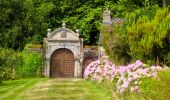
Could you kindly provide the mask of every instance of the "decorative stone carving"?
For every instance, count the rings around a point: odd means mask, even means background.
[[[60,38],[66,38],[67,33],[66,32],[68,31],[62,31],[60,34]]]
[[[47,37],[50,37],[51,31],[51,29],[47,29]]]
[[[48,32],[47,35],[48,38],[44,39],[45,41],[44,42],[45,56],[45,60],[44,75],[50,77],[51,66],[51,62],[53,62],[53,59],[52,61],[51,57],[55,51],[63,48],[68,50],[73,53],[75,59],[74,60],[74,77],[82,77],[82,68],[81,63],[83,56],[80,50],[83,46],[83,42],[82,39],[79,38],[79,31],[77,31],[75,32],[67,28],[66,29],[66,25],[63,21],[62,27],[55,30],[51,31],[51,29],[48,29],[47,32]],[[64,66],[60,67],[63,68],[69,68],[69,65],[68,67],[67,62],[65,62],[65,64],[59,64]],[[52,57],[55,59],[59,59],[62,60],[59,58]],[[64,57],[67,57],[67,53],[66,51],[66,56]],[[57,62],[56,60],[55,62]],[[61,61],[59,62],[61,63]],[[55,69],[54,67],[53,69]],[[56,75],[58,75],[57,73]],[[64,75],[63,73],[62,75]]]
[[[78,37],[79,37],[79,32],[80,32],[77,28],[76,32]]]
[[[62,28],[66,28],[66,25],[64,21],[63,20]]]

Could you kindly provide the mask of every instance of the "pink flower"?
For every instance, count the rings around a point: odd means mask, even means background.
[[[153,70],[151,71],[156,71],[156,67],[154,66],[149,67]]]
[[[133,74],[133,78],[136,79],[140,77],[138,74],[134,73]]]
[[[89,75],[91,72],[90,71],[86,69],[84,73],[84,75],[85,77]]]
[[[135,64],[131,64],[127,66],[129,69],[133,69],[135,66]]]
[[[130,91],[133,92],[134,92],[135,88],[133,87],[131,87]]]
[[[103,71],[102,74],[102,76],[106,76],[107,72],[106,74],[106,71]]]
[[[97,64],[97,65],[101,63],[101,62],[102,61],[98,60],[94,62]]]
[[[107,66],[104,66],[104,71],[108,71],[108,70]]]
[[[157,76],[156,72],[154,73],[153,74],[152,72],[151,77],[153,77],[153,78]]]
[[[123,88],[127,88],[129,84],[129,82],[124,82],[123,87]]]
[[[164,69],[162,67],[158,66],[156,66],[156,68],[158,71]]]
[[[122,74],[127,71],[127,67],[125,66],[120,66],[119,71],[120,74]]]
[[[88,66],[87,65],[86,70],[88,70],[92,67],[90,66]]]
[[[139,87],[140,86],[137,86],[139,82],[141,77],[156,77],[158,71],[163,69],[159,66],[151,66],[150,68],[142,67],[144,66],[142,62],[139,60],[138,60],[134,63],[127,66],[121,66],[117,67],[116,65],[111,63],[111,61],[107,60],[100,59],[100,60],[95,61],[89,64],[85,70],[84,75],[84,79],[91,79],[92,81],[96,81],[100,83],[105,79],[112,82],[116,77],[117,83],[116,82],[117,91],[121,93],[122,93],[127,89],[129,89],[128,87],[131,85],[133,86],[131,87],[130,87],[130,91],[136,93],[142,92],[141,91]]]
[[[135,92],[139,92],[138,93],[142,91],[140,89],[139,86],[135,86]]]
[[[102,77],[98,77],[99,84],[100,83],[102,83],[100,82],[104,79]]]
[[[138,83],[138,81],[135,81],[134,84],[137,85]]]
[[[133,79],[132,77],[128,77],[128,80],[126,81],[130,82],[134,80]]]
[[[122,93],[126,90],[122,88],[121,90],[120,88],[120,93]]]
[[[144,64],[139,60],[138,59],[135,63],[138,67],[142,66]]]
[[[147,77],[151,77],[151,74],[147,74]]]
[[[101,73],[102,71],[101,67],[100,66],[98,67],[97,68],[95,72],[97,73]]]

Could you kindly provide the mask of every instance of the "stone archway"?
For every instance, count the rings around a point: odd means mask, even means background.
[[[74,62],[74,57],[73,53],[69,50],[65,48],[59,48],[61,49],[57,49],[56,52],[55,50],[51,56],[51,61],[50,65],[51,63],[50,73],[50,77],[74,77],[74,66],[75,60]]]
[[[86,57],[83,61],[82,76],[83,76],[85,68],[92,62],[95,60],[93,57]]]

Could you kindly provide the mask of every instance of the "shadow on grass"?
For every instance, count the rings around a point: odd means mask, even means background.
[[[0,84],[0,86],[11,86],[16,85],[23,84],[27,81],[25,79],[23,80],[16,80],[4,81]]]

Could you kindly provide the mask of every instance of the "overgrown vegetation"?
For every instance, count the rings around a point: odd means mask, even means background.
[[[166,70],[164,71],[159,72],[159,73],[158,77],[153,79],[151,78],[146,78],[142,79],[142,83],[141,81],[140,85],[142,92],[143,93],[132,94],[134,93],[126,92],[122,94],[116,93],[116,96],[115,98],[115,94],[116,88],[110,81],[104,81],[103,83],[97,84],[95,85],[102,89],[106,91],[104,92],[110,93],[108,94],[113,94],[112,97],[112,98],[116,99],[117,96],[117,98],[121,99],[119,100],[153,100],[157,99],[162,100],[169,100],[170,94],[170,79],[169,81],[170,77],[170,70]]]
[[[12,0],[1,0],[0,3],[0,38],[0,47],[4,47],[22,50],[28,42],[29,43],[42,43],[43,39],[46,35],[47,34],[46,30],[49,28],[54,29],[58,27],[61,27],[62,21],[66,22],[67,27],[74,29],[80,29],[80,36],[84,38],[85,45],[86,44],[97,44],[100,27],[100,23],[102,22],[102,13],[106,8],[110,9],[112,13],[112,17],[117,17],[124,18],[126,14],[132,12],[137,9],[145,7],[149,5],[151,7],[156,4],[162,7],[163,4],[168,6],[169,3],[165,0],[106,0],[73,0],[75,1],[67,0]],[[152,11],[149,12],[152,13]]]
[[[130,64],[126,66],[117,66],[113,64],[108,60],[97,60],[88,65],[86,69],[85,68],[84,78],[93,82],[107,93],[111,94],[113,99],[120,98],[118,99],[127,100],[139,100],[137,99],[144,100],[156,100],[154,99],[163,100],[169,100],[170,94],[170,69],[168,68],[164,69],[158,66],[151,66],[141,63],[143,62],[137,61],[132,64]]]
[[[72,1],[68,0],[1,0],[0,3],[0,66],[0,82],[3,87],[2,81],[6,80],[31,77],[38,77],[42,75],[42,52],[37,48],[41,48],[41,45],[32,45],[27,43],[42,44],[43,38],[47,35],[46,29],[50,28],[54,29],[61,26],[62,21],[65,21],[68,28],[76,29],[80,29],[80,37],[84,38],[84,43],[90,45],[96,45],[99,37],[100,29],[103,34],[103,45],[111,59],[118,64],[126,64],[135,60],[139,59],[148,64],[152,64],[164,66],[165,65],[170,66],[170,15],[168,6],[169,4],[168,0],[98,0],[76,0]],[[160,72],[157,78],[143,78],[141,83],[139,84],[143,92],[140,94],[132,94],[129,92],[125,92],[122,94],[115,94],[116,87],[113,87],[113,84],[108,81],[104,81],[100,86],[104,87],[105,92],[113,94],[113,99],[121,98],[124,99],[170,99],[170,79],[170,70],[165,70],[167,71]],[[103,26],[100,28],[102,21],[102,12],[107,8],[112,11],[112,18],[118,18],[122,19],[120,23],[114,23],[109,26]],[[15,86],[8,88],[1,89],[0,93],[5,92],[16,87],[16,91],[8,92],[13,94],[9,98],[13,98],[25,88],[31,85],[38,80],[26,83],[28,81],[20,81],[27,84],[18,86],[18,82],[14,81]],[[52,88],[51,94],[56,94],[55,85]],[[69,94],[68,98],[70,99],[74,97]],[[92,91],[97,89],[92,86]],[[100,96],[96,96],[97,99],[101,99]],[[61,91],[67,92],[65,88]],[[88,99],[93,99],[91,95]],[[61,85],[58,86],[62,88]]]
[[[23,52],[17,52],[11,49],[0,49],[0,83],[3,80],[15,79],[17,78],[30,77],[34,77],[41,76],[42,74],[42,52],[29,51],[28,47],[32,46],[36,47],[33,45],[29,44],[24,48]]]
[[[169,99],[170,95],[170,84],[169,86],[170,82],[170,70],[164,70],[166,71],[162,71],[158,73],[158,77],[153,79],[151,78],[146,78],[142,79],[142,81],[140,85],[142,92],[141,94],[134,94],[128,93],[128,92],[122,95],[119,94],[119,97],[122,98],[126,99],[127,100],[136,99],[140,98],[145,100],[147,99],[156,100],[154,99],[165,100],[169,100],[170,98]]]
[[[137,59],[141,59],[141,60],[150,64],[165,65],[170,65],[170,57],[169,59],[170,51],[169,45],[170,43],[170,23],[169,25],[170,17],[169,9],[165,8],[154,7],[145,11],[141,10],[137,10],[127,15],[126,19],[124,19],[123,23],[122,21],[123,25],[120,25],[113,23],[115,25],[107,26],[103,26],[103,32],[104,36],[103,43],[106,50],[110,56],[115,62],[123,63],[126,62],[133,61]],[[148,13],[150,12],[150,9],[153,13]],[[111,29],[113,30],[111,31],[107,31]],[[109,37],[110,39],[107,38]]]

